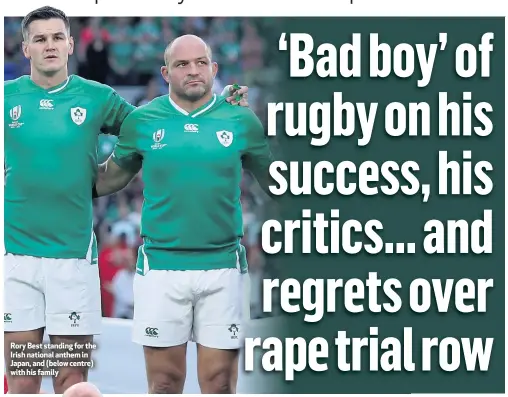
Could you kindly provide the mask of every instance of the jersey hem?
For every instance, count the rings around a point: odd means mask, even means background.
[[[75,253],[65,254],[51,254],[29,251],[28,253],[25,251],[11,250],[5,249],[4,255],[12,254],[11,255],[30,257],[36,258],[51,259],[82,259],[86,260],[86,253],[82,255],[76,255]]]
[[[242,246],[235,245],[226,249],[215,252],[203,251],[177,252],[158,248],[145,244],[138,249],[138,254],[136,270],[138,274],[146,274],[151,270],[174,270],[178,271],[193,270],[213,270],[239,268],[242,261]]]
[[[155,265],[155,266],[150,265],[149,271],[155,270],[176,271],[202,271],[213,270],[228,269],[232,269],[237,268],[236,264],[226,265],[223,263],[218,263],[216,264],[205,264],[207,265],[199,264],[184,264],[180,265],[160,266]],[[137,270],[137,274],[143,275],[138,268]]]

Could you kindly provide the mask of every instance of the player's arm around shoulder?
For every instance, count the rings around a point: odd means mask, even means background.
[[[228,85],[222,90],[221,96],[225,98],[226,102],[227,102],[234,106],[238,105],[242,107],[249,107],[248,98],[248,86],[241,86],[237,84],[232,85]]]
[[[93,198],[105,196],[118,192],[127,186],[137,173],[128,170],[117,165],[113,159],[113,155],[111,155],[105,163],[99,165],[99,170],[98,175],[94,189]]]
[[[101,129],[101,133],[118,136],[123,123],[129,114],[133,112],[136,108],[125,99],[118,94],[118,92],[108,85],[96,83],[97,96],[99,96],[101,101],[103,104],[102,110],[103,118]]]
[[[113,152],[106,162],[99,166],[98,178],[94,187],[93,196],[98,197],[108,195],[116,192],[124,188],[134,177],[140,170],[142,166],[142,157],[138,150],[137,143],[138,139],[137,132],[137,118],[134,111],[123,121],[120,131],[118,139]]]

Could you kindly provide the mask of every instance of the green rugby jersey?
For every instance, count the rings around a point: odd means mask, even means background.
[[[142,210],[141,233],[145,243],[140,249],[138,264],[144,267],[143,273],[148,269],[169,270],[204,270],[224,268],[245,267],[244,249],[239,243],[243,233],[242,211],[240,202],[242,166],[254,174],[262,184],[267,178],[271,155],[262,124],[252,110],[245,107],[233,106],[226,102],[224,97],[214,95],[210,102],[189,114],[173,102],[168,95],[164,95],[138,108],[128,116],[123,125],[112,158],[119,167],[135,172],[143,168],[144,194],[144,204]]]
[[[5,249],[7,253],[52,258],[92,258],[95,247],[95,237],[93,233],[92,188],[97,172],[97,159],[98,137],[101,132],[118,135],[121,123],[134,107],[124,100],[110,87],[72,75],[60,85],[47,89],[38,86],[27,75],[4,83],[4,154],[5,158],[4,217]]]

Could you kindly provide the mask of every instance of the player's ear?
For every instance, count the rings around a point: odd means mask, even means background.
[[[22,43],[22,49],[23,55],[24,55],[26,59],[30,59],[30,55],[28,45],[24,40]]]
[[[164,80],[169,84],[169,83],[168,66],[162,66],[161,69],[161,74]]]
[[[218,66],[217,62],[212,62],[212,74],[213,78],[215,78],[218,71]]]
[[[69,49],[68,54],[71,55],[72,55],[74,50],[74,40],[72,36],[70,36],[69,39],[69,44],[68,51]]]

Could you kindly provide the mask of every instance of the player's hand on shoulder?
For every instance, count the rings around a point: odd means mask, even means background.
[[[233,105],[237,105],[245,107],[249,107],[248,98],[248,86],[229,85],[229,90],[230,96],[226,98],[226,101]]]

